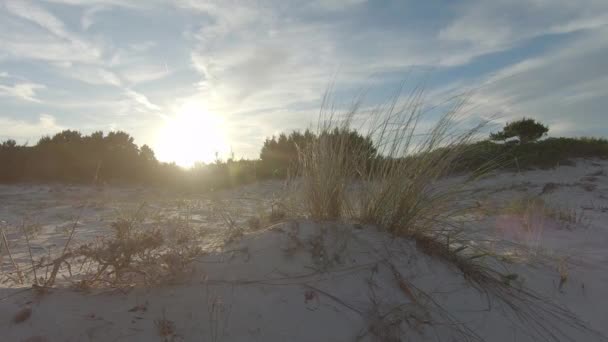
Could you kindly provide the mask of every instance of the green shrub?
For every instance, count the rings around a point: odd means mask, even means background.
[[[535,141],[546,135],[549,130],[548,127],[532,119],[524,118],[520,120],[507,123],[502,131],[490,134],[490,140],[503,141],[514,137],[518,137],[521,144],[523,144]]]

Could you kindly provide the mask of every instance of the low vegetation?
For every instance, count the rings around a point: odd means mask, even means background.
[[[553,168],[562,165],[568,165],[572,163],[571,159],[580,158],[608,158],[608,140],[600,138],[560,138],[549,138],[535,142],[523,144],[501,144],[488,141],[475,142],[470,150],[474,152],[464,154],[459,161],[458,169],[464,171],[473,169],[492,160],[497,160],[496,166],[503,169],[523,170],[537,168]]]
[[[505,310],[505,316],[518,317],[522,324],[541,339],[558,340],[567,335],[566,329],[587,329],[584,323],[569,311],[522,285],[517,273],[510,273],[501,255],[467,235],[465,225],[477,208],[465,198],[472,198],[472,183],[478,178],[497,168],[508,165],[509,153],[525,167],[533,165],[548,165],[565,158],[588,156],[601,156],[608,143],[603,140],[579,139],[556,139],[532,142],[544,133],[520,133],[520,144],[497,144],[489,141],[477,142],[485,122],[463,130],[458,124],[463,101],[456,99],[427,131],[417,126],[426,113],[417,96],[400,107],[397,100],[385,109],[376,111],[365,139],[373,142],[371,149],[379,152],[377,156],[366,153],[369,149],[339,134],[337,142],[319,138],[299,151],[298,176],[300,187],[296,188],[296,195],[302,196],[303,210],[308,217],[322,221],[352,221],[377,227],[390,233],[397,238],[413,240],[420,251],[439,259],[461,272],[468,283],[491,301],[498,301]],[[317,135],[322,138],[331,132],[350,132],[358,114],[356,108],[342,115],[334,113],[322,114]],[[545,210],[547,215],[555,219],[578,223],[580,218],[559,210]],[[459,171],[471,171],[457,182],[447,182],[444,177]],[[516,125],[508,124],[502,136],[511,136]],[[580,153],[570,148],[569,143],[585,145]],[[557,150],[552,156],[540,156],[549,149]],[[526,132],[530,123],[523,120]],[[494,149],[495,153],[489,153],[484,147]],[[543,125],[538,131],[546,132]],[[539,161],[532,158],[538,153]]]
[[[550,128],[532,119],[524,118],[520,120],[507,123],[503,129],[499,132],[490,134],[490,139],[496,141],[504,141],[516,137],[519,139],[515,143],[523,144],[536,141],[547,134]]]
[[[86,290],[99,287],[124,288],[141,285],[149,286],[183,281],[189,272],[190,263],[194,258],[203,254],[201,243],[205,236],[204,232],[190,227],[187,220],[171,218],[160,216],[154,217],[149,209],[143,204],[136,212],[127,217],[118,219],[109,223],[110,232],[86,243],[78,244],[71,238],[78,228],[78,217],[75,221],[68,238],[60,253],[37,256],[29,254],[30,262],[26,265],[19,265],[13,261],[13,272],[4,272],[0,278],[1,283],[10,282],[22,284],[31,284],[40,289],[55,287],[59,280],[80,290]],[[10,255],[10,244],[4,239],[0,244]],[[30,242],[25,234],[28,248],[31,252]]]
[[[291,132],[266,139],[261,149],[260,158],[251,160],[230,158],[207,164],[200,163],[187,170],[174,164],[159,162],[151,148],[146,145],[138,146],[130,135],[124,132],[95,132],[89,135],[70,130],[60,132],[51,137],[43,137],[34,146],[20,145],[12,139],[0,143],[0,183],[35,182],[61,182],[95,184],[115,183],[142,184],[171,187],[176,189],[202,191],[225,188],[271,178],[283,178],[306,169],[300,163],[314,161],[298,158],[299,153],[309,147],[332,154],[338,149],[351,149],[339,152],[350,158],[367,160],[365,167],[372,167],[375,171],[367,176],[385,172],[394,172],[398,163],[410,164],[415,159],[443,161],[445,156],[458,156],[450,160],[448,173],[473,171],[491,164],[493,168],[527,169],[532,168],[549,168],[569,163],[571,158],[608,158],[608,140],[597,138],[550,138],[539,140],[549,128],[529,118],[507,124],[501,132],[491,134],[489,140],[483,140],[479,134],[454,144],[440,140],[427,140],[425,146],[417,146],[417,141],[404,139],[405,128],[395,131],[389,126],[375,128],[384,131],[371,134],[363,134],[353,127],[339,126],[326,129],[321,133],[309,130]],[[410,129],[418,124],[417,118],[412,117],[410,122],[400,122]],[[518,136],[516,140],[501,141]],[[343,161],[351,164],[356,160]],[[399,149],[409,149],[406,153]],[[451,149],[459,149],[455,154]],[[379,143],[378,139],[387,141]]]

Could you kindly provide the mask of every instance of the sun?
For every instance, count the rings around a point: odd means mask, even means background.
[[[161,130],[157,143],[157,153],[159,160],[173,162],[183,167],[192,167],[196,162],[212,163],[216,158],[228,155],[230,149],[226,136],[225,123],[223,118],[207,110],[204,105],[194,102],[187,102],[181,106],[174,116],[170,117]]]

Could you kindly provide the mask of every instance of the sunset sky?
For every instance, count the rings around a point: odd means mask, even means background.
[[[608,135],[608,0],[404,1],[322,0],[310,1],[258,1],[63,0],[23,1],[0,0],[0,138],[35,143],[41,136],[69,128],[88,133],[97,130],[125,130],[134,136],[137,143],[153,146],[159,159],[187,165],[196,159],[208,161],[215,152],[226,153],[231,150],[239,157],[256,158],[264,138],[277,132],[306,127],[315,119],[324,92],[331,83],[341,98],[353,97],[363,89],[370,89],[369,102],[382,101],[402,82],[419,82],[424,78],[429,98],[475,88],[470,115],[483,117],[498,114],[499,122],[526,115],[549,124],[552,136]],[[196,150],[181,147],[195,144]]]

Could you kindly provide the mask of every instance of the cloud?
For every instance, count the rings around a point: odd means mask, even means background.
[[[148,98],[145,95],[129,89],[126,89],[125,92],[128,98],[129,98],[138,104],[142,106],[143,106],[144,109],[149,110],[157,111],[161,109],[160,107],[150,102]]]
[[[601,0],[568,1],[564,0],[501,0],[493,1],[471,0],[455,3],[388,1],[382,3],[362,0],[264,1],[214,0],[207,1],[185,0],[62,0],[24,1],[8,0],[0,3],[0,69],[10,73],[0,77],[2,102],[10,98],[36,102],[43,83],[49,87],[43,92],[45,106],[62,110],[65,116],[94,118],[91,124],[102,125],[111,122],[137,127],[157,125],[160,114],[171,115],[175,104],[193,101],[204,103],[209,110],[225,117],[228,131],[248,134],[241,146],[249,156],[257,154],[256,142],[274,132],[308,125],[316,114],[324,92],[330,85],[345,99],[362,89],[381,88],[371,102],[376,101],[409,75],[428,73],[441,80],[440,88],[429,89],[429,97],[451,89],[460,90],[476,82],[484,84],[473,99],[477,115],[502,114],[505,120],[519,116],[535,116],[552,125],[552,132],[574,132],[573,111],[586,117],[577,127],[601,126],[601,105],[607,106],[607,79],[597,70],[606,70],[608,7],[608,2]],[[111,14],[114,26],[100,22]]]
[[[3,85],[0,84],[0,96],[6,96],[13,97],[27,101],[36,102],[40,102],[40,100],[36,98],[36,90],[47,88],[44,85],[35,83],[18,83],[11,86]]]
[[[137,0],[43,0],[44,2],[59,4],[77,6],[113,6],[120,7],[133,8],[137,7],[144,2]],[[155,2],[155,0],[149,0],[145,3],[151,3]]]
[[[4,2],[5,13],[0,11],[0,40],[4,41],[0,48],[0,52],[2,51],[13,59],[30,59],[60,62],[74,62],[97,63],[102,55],[102,48],[82,38],[68,30],[60,19],[42,7],[26,1],[11,1]]]
[[[84,31],[88,30],[91,26],[95,24],[95,16],[99,13],[108,9],[109,7],[101,5],[97,5],[86,9],[84,12],[83,16],[81,18],[81,26]]]
[[[102,67],[95,66],[79,65],[73,66],[69,65],[55,69],[63,76],[72,78],[93,85],[104,85],[121,86],[122,83],[119,77],[114,73]]]
[[[193,67],[201,73],[202,79],[199,84],[201,91],[200,96],[209,99],[210,105],[225,111],[235,111],[235,107],[253,110],[264,108],[286,107],[293,103],[317,100],[341,62],[349,65],[354,58],[343,58],[335,48],[335,34],[326,23],[304,22],[298,19],[286,9],[282,13],[276,8],[245,5],[236,7],[222,2],[183,2],[182,5],[188,5],[211,16],[213,21],[192,34],[196,43],[191,58]]]
[[[312,1],[309,1],[308,5],[312,8],[315,8],[323,10],[334,11],[343,10],[351,6],[359,5],[366,2],[368,0],[316,0]]]
[[[382,11],[374,24],[361,25],[357,22],[368,19],[360,13],[372,11],[374,4],[358,1],[349,2],[350,6],[340,7],[341,11],[351,11],[348,17],[333,12],[335,1],[319,1],[313,6],[300,6],[292,3],[258,6],[240,2],[200,2],[182,0],[179,5],[207,14],[211,19],[190,35],[196,41],[191,56],[193,66],[201,75],[199,96],[207,98],[218,109],[231,111],[237,108],[264,109],[283,108],[308,102],[317,105],[325,88],[338,76],[336,87],[349,88],[363,87],[374,81],[370,75],[385,74],[404,75],[409,68],[449,68],[468,64],[477,57],[514,46],[531,37],[551,32],[541,28],[545,24],[551,24],[556,32],[558,23],[574,23],[596,18],[585,13],[571,15],[573,20],[565,21],[567,11],[561,11],[539,25],[531,25],[516,32],[514,28],[525,25],[510,24],[503,31],[495,29],[503,11],[499,6],[475,2],[477,13],[467,15],[468,6],[453,13],[454,17],[444,24],[442,29],[429,29],[420,24],[420,31],[401,29],[383,25],[382,18],[392,14]],[[513,20],[530,5],[520,2],[513,5]],[[367,6],[366,11],[353,11],[360,6]],[[543,12],[549,6],[544,5],[537,12]],[[483,21],[486,14],[491,15],[490,19]]]
[[[602,38],[608,34],[608,28],[603,28],[588,34],[582,38],[574,39],[563,45],[550,50],[542,55],[530,58],[497,71],[487,79],[484,86],[475,93],[472,99],[477,106],[476,113],[500,113],[503,121],[526,116],[537,118],[555,128],[550,131],[555,134],[578,135],[585,131],[589,134],[607,134],[601,130],[606,115],[605,109],[608,104],[608,77],[597,70],[608,70],[608,41]]]
[[[47,114],[41,114],[38,120],[33,122],[6,117],[0,117],[0,133],[2,138],[9,139],[13,139],[17,140],[21,143],[27,142],[28,139],[38,138],[42,136],[52,134],[60,131],[65,128],[57,123],[54,116]],[[8,136],[3,134],[8,133]]]
[[[153,41],[142,41],[144,42],[134,43],[130,45],[130,49],[133,51],[140,52],[145,52],[152,48],[157,46],[157,43]]]
[[[500,51],[510,48],[526,40],[545,35],[569,33],[577,31],[602,27],[608,23],[608,1],[584,0],[574,2],[562,0],[546,1],[506,0],[489,1],[475,0],[457,8],[457,16],[445,27],[440,30],[438,37],[440,41],[461,44],[469,49],[485,53]]]
[[[171,72],[166,65],[140,64],[136,65],[128,65],[120,69],[121,76],[133,85],[152,81],[161,79],[171,74]]]
[[[66,31],[63,22],[47,11],[40,7],[32,4],[27,1],[19,1],[7,0],[5,6],[9,13],[11,13],[17,16],[30,21],[46,29],[58,37],[70,39],[71,35]]]

